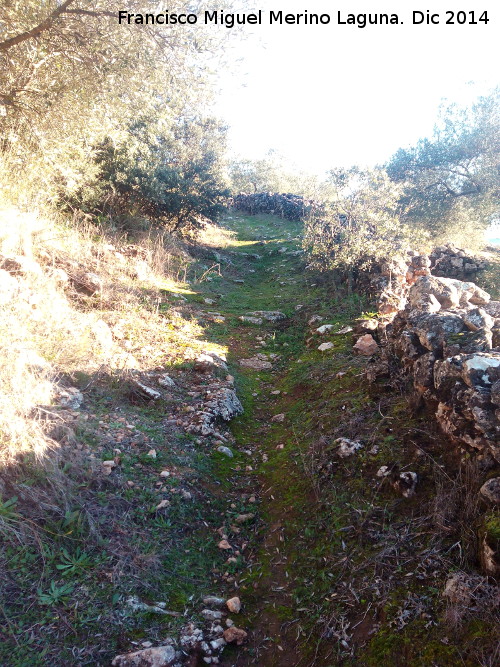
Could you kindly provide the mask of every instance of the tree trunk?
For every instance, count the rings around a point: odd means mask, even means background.
[[[353,269],[351,265],[348,270],[347,276],[348,280],[348,295],[350,296],[352,295],[353,287]]]

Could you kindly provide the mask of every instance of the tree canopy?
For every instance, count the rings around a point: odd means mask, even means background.
[[[171,219],[174,226],[182,224],[193,214],[215,214],[225,186],[222,176],[221,159],[224,148],[224,128],[211,117],[211,65],[222,56],[229,31],[211,31],[202,23],[192,26],[118,24],[118,11],[124,8],[117,0],[8,0],[0,8],[0,159],[8,160],[11,169],[34,175],[41,196],[53,201],[111,214],[130,206],[130,212],[141,212],[163,220]],[[154,0],[130,0],[126,9],[131,13],[157,13],[165,8]],[[167,7],[170,13],[200,12],[204,7],[203,0],[193,3],[175,0]]]
[[[320,180],[315,176],[304,172],[289,164],[284,157],[274,150],[270,150],[263,158],[253,160],[240,158],[231,160],[228,166],[232,194],[244,193],[248,194],[262,192],[285,193],[291,193],[313,198],[320,187]]]
[[[387,165],[387,173],[394,182],[403,185],[401,200],[406,209],[406,219],[413,224],[426,229],[436,238],[447,238],[466,226],[470,234],[485,229],[499,212],[500,174],[500,89],[496,89],[488,96],[480,98],[471,108],[462,109],[455,105],[444,107],[432,137],[420,140],[414,147],[398,150]]]
[[[402,222],[404,211],[401,204],[401,186],[392,182],[383,169],[363,170],[357,167],[346,169],[339,169],[330,172],[331,197],[322,210],[318,211],[306,223],[304,244],[309,253],[311,266],[320,270],[338,270],[345,271],[351,276],[354,269],[368,269],[373,262],[388,256],[402,253],[408,248],[411,241],[417,241],[414,230]]]

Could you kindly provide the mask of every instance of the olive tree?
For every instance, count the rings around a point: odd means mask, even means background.
[[[107,137],[92,148],[91,157],[93,169],[84,168],[72,190],[66,185],[60,192],[60,206],[76,208],[87,213],[114,218],[140,216],[161,224],[172,231],[199,225],[201,219],[206,217],[215,220],[224,208],[225,199],[229,193],[224,177],[223,158],[225,144],[226,128],[215,119],[198,117],[167,123],[160,110],[156,119],[139,117],[117,138]]]
[[[458,235],[470,237],[481,234],[499,212],[500,178],[500,88],[480,99],[468,109],[451,105],[443,108],[432,137],[420,140],[414,147],[398,150],[387,165],[387,173],[394,182],[402,185],[401,203],[406,207],[406,221],[429,231],[435,240],[451,240]]]
[[[254,160],[246,159],[235,159],[229,162],[228,169],[232,194],[265,192],[282,193],[291,193],[308,197],[315,197],[320,186],[319,180],[315,175],[306,173],[289,164],[285,158],[274,150],[270,150],[263,158]]]
[[[383,169],[363,170],[357,167],[331,171],[329,181],[331,192],[330,200],[306,222],[304,244],[309,255],[311,267],[321,270],[336,270],[347,276],[349,293],[352,291],[354,272],[359,269],[366,270],[374,262],[388,256],[404,253],[411,242],[421,241],[421,235],[415,233],[410,226],[400,221],[405,211],[400,204],[401,187],[391,181]]]
[[[225,134],[221,126],[210,119],[211,69],[224,55],[224,44],[232,31],[210,29],[200,21],[195,25],[140,25],[118,21],[118,12],[125,7],[117,0],[8,0],[0,5],[0,162],[9,163],[0,173],[23,173],[23,182],[34,181],[33,191],[42,199],[97,212],[120,213],[129,205],[129,212],[150,215],[156,219],[178,221],[181,225],[196,212],[207,214],[216,212],[224,188],[220,161]],[[131,14],[160,13],[166,8],[155,0],[129,0],[126,9]],[[205,1],[172,0],[168,6],[169,13],[203,12]]]

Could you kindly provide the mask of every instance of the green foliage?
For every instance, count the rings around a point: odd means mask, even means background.
[[[498,167],[500,160],[500,88],[488,96],[481,98],[469,109],[461,109],[454,105],[443,108],[432,138],[422,139],[411,149],[399,149],[386,166],[391,179],[402,186],[401,201],[406,210],[405,221],[430,231],[433,239],[448,241],[458,237],[458,242],[470,242],[473,235],[480,236],[498,212],[498,195],[500,191],[500,173]]]
[[[496,540],[500,540],[500,516],[499,512],[492,511],[488,514],[487,514],[484,520],[484,525],[486,533],[490,538]]]
[[[49,524],[49,528],[57,535],[60,537],[70,537],[73,539],[81,538],[85,532],[85,517],[79,510],[69,511],[69,510],[65,512],[64,517],[57,521]]]
[[[290,167],[286,160],[274,150],[270,150],[264,158],[258,160],[238,159],[231,161],[228,166],[232,194],[245,193],[270,192],[282,193],[286,192],[314,198],[320,187],[319,180],[314,176]]]
[[[124,9],[116,0],[96,0],[90,8],[85,0],[56,1],[14,0],[0,5],[0,187],[15,203],[27,199],[29,204],[58,202],[71,211],[78,209],[96,216],[148,217],[179,229],[200,216],[217,217],[225,190],[220,159],[224,146],[224,128],[208,117],[207,104],[211,98],[211,66],[222,62],[225,42],[231,31],[213,31],[200,22],[194,26],[135,25],[117,21],[118,11]],[[125,10],[133,14],[157,13],[162,10],[154,0],[131,0]],[[170,13],[185,13],[195,10],[183,0],[173,0],[168,7]],[[23,174],[23,187],[9,176],[14,172]],[[200,14],[205,8],[203,1],[195,7]]]
[[[56,568],[61,571],[63,576],[69,576],[80,573],[85,570],[91,567],[92,561],[89,555],[78,546],[73,554],[69,553],[67,549],[62,549],[61,556],[61,563],[56,564]]]
[[[65,199],[65,189],[61,194],[62,204],[101,216],[143,216],[162,223],[175,230],[188,225],[195,225],[200,216],[216,219],[223,209],[223,201],[227,193],[222,172],[222,156],[225,146],[225,129],[217,120],[198,118],[169,120],[165,113],[159,109],[155,118],[139,118],[114,140],[110,135],[93,148],[90,162],[91,168],[83,171],[77,190]]]
[[[342,271],[351,271],[355,268],[366,269],[376,260],[403,252],[411,243],[420,242],[423,235],[419,235],[407,225],[401,222],[401,217],[404,212],[400,202],[401,186],[392,183],[383,169],[364,170],[354,167],[348,170],[339,170],[330,172],[330,181],[333,188],[333,194],[330,201],[306,223],[304,245],[310,256],[310,264],[315,268],[321,270],[338,269]]]
[[[38,597],[40,605],[53,606],[57,604],[62,604],[67,602],[67,599],[74,589],[73,585],[68,583],[60,585],[57,585],[56,581],[52,580],[49,588],[45,593],[40,589],[37,590]]]
[[[164,107],[173,108],[181,91],[188,106],[202,91],[205,101],[208,67],[203,62],[203,54],[216,51],[224,39],[222,35],[216,36],[201,23],[187,30],[182,26],[140,26],[117,21],[118,12],[124,8],[117,0],[95,0],[90,8],[85,0],[45,0],[42,4],[37,0],[12,0],[0,6],[0,21],[3,27],[0,44],[0,136],[6,140],[13,133],[23,141],[28,133],[33,142],[46,144],[49,138],[38,133],[47,119],[52,119],[51,129],[65,135],[72,126],[72,119],[79,116],[79,133],[85,135],[88,128],[84,121],[96,115],[104,122],[117,118],[118,113],[127,120],[161,100]],[[159,8],[155,0],[130,0],[126,9],[131,13],[157,13]],[[184,0],[172,0],[168,8],[171,13],[193,11]],[[64,127],[56,128],[58,119],[64,119]],[[199,3],[198,11],[204,10],[203,3]]]
[[[16,520],[20,517],[15,510],[16,505],[18,500],[17,496],[15,496],[5,501],[0,500],[0,519],[6,522],[11,522]]]

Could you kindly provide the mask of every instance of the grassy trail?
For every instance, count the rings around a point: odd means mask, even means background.
[[[157,402],[131,399],[127,372],[72,372],[68,381],[85,393],[83,408],[64,413],[74,440],[61,450],[53,480],[67,474],[72,492],[63,496],[64,510],[47,505],[37,517],[36,540],[23,538],[26,510],[35,492],[45,501],[46,474],[36,461],[26,460],[16,472],[17,491],[8,489],[0,508],[0,666],[23,667],[109,665],[114,657],[148,645],[177,644],[188,623],[212,632],[202,613],[206,595],[241,598],[242,610],[230,618],[249,635],[243,646],[226,645],[218,663],[226,667],[377,667],[381,664],[417,667],[494,666],[495,617],[488,612],[449,607],[441,594],[450,570],[476,571],[476,529],[465,521],[477,495],[475,476],[459,473],[454,457],[425,414],[413,415],[404,389],[385,380],[370,386],[363,375],[367,361],[353,355],[351,333],[337,333],[370,307],[361,297],[339,298],[327,278],[307,272],[301,249],[301,225],[275,217],[231,215],[202,247],[184,283],[169,280],[153,291],[139,284],[143,307],[127,331],[129,349],[147,357],[139,376],[148,387],[167,371],[173,380]],[[206,373],[195,366],[202,350],[226,356],[244,412],[218,433],[202,437],[191,429],[190,416],[200,414],[201,397],[233,383],[226,370]],[[404,499],[376,471],[387,465],[418,472],[417,495]],[[335,441],[342,436],[362,443],[355,456],[339,458]],[[286,316],[274,322],[241,321],[255,311],[281,311]],[[267,368],[257,371],[239,362],[258,356]],[[232,449],[233,458],[220,451],[219,437]],[[322,324],[333,325],[329,333],[314,332]],[[202,655],[186,664],[206,664]],[[317,350],[321,342],[332,344],[325,352]],[[150,607],[162,603],[165,614]]]
[[[300,249],[300,226],[268,216],[231,216],[224,223],[234,233],[231,278],[209,288],[219,293],[217,309],[226,317],[223,325],[210,329],[210,337],[228,348],[245,411],[231,426],[239,453],[236,465],[225,471],[237,491],[255,497],[259,512],[235,586],[244,606],[237,624],[249,630],[249,643],[241,649],[226,648],[221,660],[226,667],[290,667],[377,666],[383,663],[418,667],[486,664],[491,627],[486,617],[463,618],[458,628],[450,626],[441,592],[449,569],[471,566],[473,559],[465,553],[453,554],[453,531],[443,532],[433,510],[433,499],[438,490],[441,499],[457,494],[455,482],[446,492],[447,480],[441,471],[444,460],[453,467],[442,440],[424,415],[413,416],[405,396],[383,384],[371,388],[363,377],[366,361],[353,356],[351,335],[310,335],[319,324],[332,324],[336,332],[369,308],[359,297],[336,301],[331,285],[306,271]],[[403,499],[376,476],[379,467],[388,463],[419,472],[419,490],[415,498]],[[288,318],[275,324],[245,324],[236,317],[258,310],[281,310]],[[333,441],[340,436],[363,442],[363,449],[354,458],[338,459]],[[271,371],[253,371],[239,366],[238,361],[260,352],[271,356],[273,367]],[[316,348],[326,339],[334,346],[324,353]],[[450,511],[458,516],[463,511],[458,500]],[[313,315],[323,318],[312,327],[308,324]],[[244,253],[256,253],[260,257],[250,258]]]
[[[300,248],[300,228],[268,216],[249,218],[233,217],[225,224],[237,234],[237,251],[260,255],[250,263],[238,261],[238,254],[232,257],[242,283],[224,294],[219,309],[230,323],[222,337],[218,333],[218,342],[228,344],[229,359],[238,367],[238,359],[252,357],[256,354],[276,355],[272,371],[253,371],[240,367],[238,373],[239,392],[246,412],[231,426],[239,449],[248,453],[248,460],[244,461],[245,483],[254,493],[259,506],[259,525],[253,540],[247,570],[240,579],[244,604],[245,622],[249,624],[251,641],[249,647],[233,655],[228,650],[222,664],[229,665],[261,664],[272,665],[298,665],[298,641],[303,631],[295,618],[296,588],[292,549],[287,540],[293,540],[293,531],[302,520],[301,513],[310,501],[312,507],[316,503],[309,484],[305,479],[303,453],[294,433],[294,420],[290,415],[301,405],[300,392],[292,397],[287,381],[292,365],[296,365],[304,351],[308,315],[319,296],[304,273],[302,256],[295,254]],[[242,323],[233,316],[262,310],[280,310],[288,317],[284,323],[256,325]],[[285,415],[283,422],[272,420],[279,414]]]
[[[361,304],[355,300],[334,311],[331,306],[331,295],[327,287],[314,284],[305,271],[300,249],[300,226],[269,216],[247,218],[233,215],[224,225],[237,234],[231,257],[236,282],[234,287],[222,286],[217,309],[226,319],[224,326],[212,329],[209,336],[229,349],[229,360],[237,369],[238,392],[243,401],[245,413],[231,424],[239,451],[244,453],[239,467],[242,471],[241,487],[255,496],[259,507],[259,522],[247,554],[247,567],[238,582],[244,604],[242,624],[250,629],[250,646],[234,654],[228,648],[222,663],[226,665],[308,665],[319,661],[320,647],[313,625],[323,623],[318,596],[327,588],[331,574],[325,570],[325,563],[338,557],[339,538],[335,536],[340,507],[325,512],[315,480],[314,459],[309,447],[325,415],[316,413],[316,401],[333,374],[340,373],[345,379],[329,386],[327,404],[345,410],[348,405],[338,406],[353,374],[352,363],[342,372],[346,361],[343,354],[325,357],[315,349],[307,349],[308,321],[315,314],[339,329],[353,316],[359,314]],[[260,310],[280,310],[288,317],[282,322],[259,325],[243,323],[236,317]],[[253,357],[257,353],[274,356],[272,371],[256,371],[238,367],[238,359]],[[338,337],[334,344],[340,354],[346,352],[346,336]],[[249,262],[247,253],[259,255]],[[319,379],[322,389],[314,386]],[[358,405],[359,397],[349,407]],[[334,653],[331,645],[326,653]],[[311,374],[316,369],[316,381]]]

